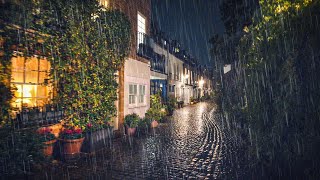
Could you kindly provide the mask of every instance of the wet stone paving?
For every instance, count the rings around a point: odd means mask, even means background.
[[[157,128],[149,130],[149,133],[140,133],[134,137],[123,137],[111,140],[111,147],[105,149],[90,156],[85,156],[74,162],[62,163],[65,165],[53,165],[43,174],[41,178],[52,179],[133,179],[234,179],[241,179],[242,170],[240,168],[241,161],[237,152],[236,139],[229,134],[224,124],[219,116],[215,111],[215,106],[209,103],[202,102],[176,110],[171,118],[167,123],[161,123]]]

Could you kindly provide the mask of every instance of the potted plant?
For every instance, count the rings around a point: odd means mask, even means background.
[[[148,131],[151,123],[151,120],[149,118],[143,117],[145,118],[140,119],[138,125],[138,132],[139,136],[141,134],[147,134]]]
[[[132,136],[135,134],[136,128],[138,125],[139,119],[140,119],[138,115],[135,113],[130,114],[126,115],[125,119],[125,123],[127,131],[127,135]]]
[[[149,98],[151,98],[151,106],[146,113],[146,118],[151,119],[151,128],[154,128],[158,126],[158,124],[163,117],[164,117],[166,113],[165,108],[166,110],[166,106],[163,105],[161,101],[161,97],[159,93],[154,95],[153,95]]]
[[[167,103],[167,110],[168,114],[166,115],[172,116],[175,108],[176,107],[177,99],[175,97],[171,96],[170,96]]]
[[[60,135],[59,139],[62,143],[63,150],[63,154],[66,156],[70,156],[79,154],[84,139],[82,131],[82,129],[74,127],[68,127],[63,130],[61,135]]]
[[[40,138],[40,139],[44,146],[43,147],[43,154],[46,156],[52,156],[53,152],[53,148],[56,141],[55,135],[52,133],[52,129],[50,128],[44,128],[40,129],[38,133],[41,135]]]

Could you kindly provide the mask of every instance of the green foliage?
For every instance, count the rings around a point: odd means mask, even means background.
[[[177,103],[177,99],[173,96],[169,96],[168,100],[166,104],[167,109],[168,113],[168,115],[172,115],[174,110],[175,110]]]
[[[103,9],[99,6],[98,1],[92,0],[87,0],[83,1],[77,0],[66,1],[62,0],[36,1],[29,1],[18,1],[6,2],[1,8],[0,18],[6,23],[0,25],[4,28],[0,33],[0,39],[5,39],[5,43],[3,48],[5,55],[1,56],[0,73],[0,90],[4,96],[1,106],[3,117],[7,119],[10,101],[12,96],[8,82],[10,78],[10,61],[12,54],[11,46],[15,45],[17,50],[21,52],[23,56],[33,56],[36,49],[42,52],[40,53],[51,61],[51,81],[55,89],[54,103],[59,105],[64,111],[67,126],[85,129],[87,124],[91,123],[98,126],[102,126],[108,122],[115,116],[116,110],[114,102],[117,97],[117,89],[118,85],[114,74],[124,64],[124,58],[129,54],[130,34],[130,23],[127,17],[123,13],[118,10]],[[12,27],[12,24],[20,25],[21,29]]]
[[[153,95],[150,96],[150,106],[151,106],[147,111],[145,116],[150,119],[154,120],[159,121],[166,115],[165,108],[166,110],[166,106],[162,104],[161,100],[161,96],[158,92],[157,94]]]
[[[4,127],[0,129],[0,174],[9,176],[14,175],[18,175],[30,173],[34,170],[34,165],[38,165],[40,163],[45,161],[41,150],[43,146],[43,144],[40,139],[39,135],[36,134],[34,130],[25,130],[17,132],[8,127]]]
[[[134,128],[138,126],[140,119],[140,117],[135,113],[131,113],[133,114],[129,114],[125,116],[125,125],[131,128]]]
[[[320,47],[319,21],[320,17],[320,1],[303,0],[297,1],[278,0],[276,1],[260,1],[259,9],[252,19],[253,24],[244,28],[242,36],[236,48],[237,56],[236,61],[237,69],[233,72],[223,76],[221,91],[222,95],[221,106],[225,116],[229,117],[233,120],[250,128],[249,138],[250,142],[249,155],[259,168],[263,167],[271,177],[278,177],[279,173],[286,174],[290,171],[306,177],[315,177],[316,173],[311,175],[305,172],[311,172],[319,166],[313,166],[304,162],[308,160],[318,162],[319,156],[315,157],[310,155],[319,150],[319,130],[320,126],[319,119],[320,108],[316,102],[320,102],[319,93],[320,85],[318,81],[320,64],[319,53],[315,53]]]
[[[148,129],[150,126],[152,120],[148,118],[145,117],[140,120],[139,121],[138,126],[139,128],[143,128]]]

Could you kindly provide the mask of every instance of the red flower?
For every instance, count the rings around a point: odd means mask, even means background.
[[[65,132],[65,134],[73,134],[73,131],[69,129],[66,129]]]
[[[80,129],[76,129],[75,128],[74,133],[79,134],[83,133],[82,132],[82,130]]]

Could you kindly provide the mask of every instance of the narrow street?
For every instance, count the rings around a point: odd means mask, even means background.
[[[60,175],[62,179],[223,179],[232,177],[238,179],[238,166],[236,152],[236,147],[232,138],[222,129],[221,122],[215,112],[215,107],[211,104],[203,102],[176,110],[170,122],[161,124],[157,129],[153,130],[146,135],[130,138],[125,137],[113,140],[111,147],[90,157],[83,158],[75,163],[68,163],[63,165],[62,169],[53,167],[51,172],[48,170],[44,176],[50,178],[51,177],[56,178]]]

